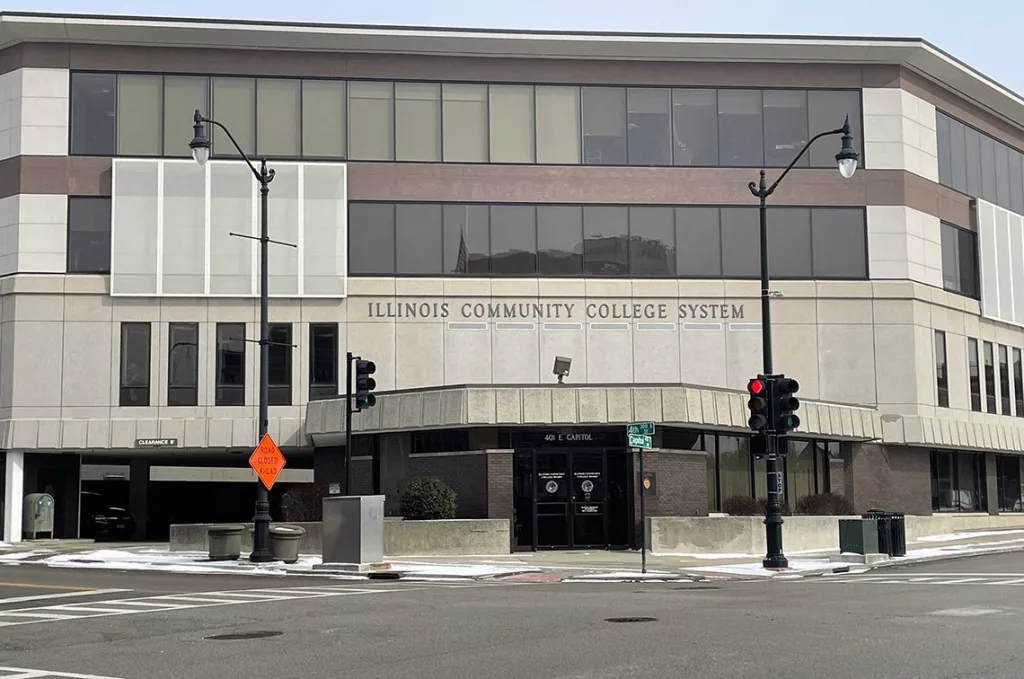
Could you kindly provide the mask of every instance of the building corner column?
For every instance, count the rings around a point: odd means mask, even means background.
[[[4,519],[0,539],[9,543],[16,543],[22,540],[22,519],[24,495],[24,452],[7,451],[5,459]]]
[[[515,513],[513,490],[513,483],[514,449],[487,449],[485,453],[486,463],[486,500],[487,510],[486,519],[509,519],[510,552],[515,551],[517,540],[516,520],[529,520],[533,517],[517,517]]]
[[[136,527],[133,540],[143,541],[147,539],[148,509],[148,493],[150,474],[150,462],[145,459],[132,459],[130,463],[129,484],[129,512],[135,517]]]
[[[980,508],[991,515],[999,515],[999,511],[1000,503],[997,470],[997,455],[988,452],[985,456],[985,477],[982,481],[985,485],[986,506]]]

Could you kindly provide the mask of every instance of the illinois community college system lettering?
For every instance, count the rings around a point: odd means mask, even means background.
[[[484,319],[559,320],[600,319],[627,320],[661,320],[673,318],[685,320],[727,320],[744,318],[744,304],[681,301],[676,303],[662,302],[568,302],[470,301],[463,302],[441,301],[434,302],[372,301],[367,303],[368,318],[378,318],[442,320],[449,319]]]

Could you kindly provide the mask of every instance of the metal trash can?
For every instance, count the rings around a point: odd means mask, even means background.
[[[889,512],[878,509],[870,509],[862,516],[866,519],[876,519],[878,528],[878,534],[879,552],[886,554],[891,557],[901,557],[906,555],[906,541],[905,514],[898,512]]]
[[[287,525],[270,526],[271,553],[274,559],[288,563],[294,563],[298,561],[301,540],[305,533],[305,529],[299,526]]]
[[[208,527],[209,557],[211,561],[236,560],[240,557],[243,526],[239,525],[217,525]]]
[[[907,550],[905,513],[894,512],[889,514],[889,518],[891,527],[891,534],[892,556],[897,557],[906,556]]]

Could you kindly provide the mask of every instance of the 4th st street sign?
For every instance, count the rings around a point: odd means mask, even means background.
[[[654,422],[639,422],[635,423],[627,424],[626,430],[628,435],[639,435],[652,436],[655,432],[655,426]]]

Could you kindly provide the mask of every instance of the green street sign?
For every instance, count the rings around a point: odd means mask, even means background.
[[[648,435],[630,433],[628,436],[628,445],[633,448],[650,449],[652,448],[652,437]]]
[[[655,426],[654,422],[640,422],[636,423],[627,424],[627,435],[641,435],[652,436],[655,432]]]

